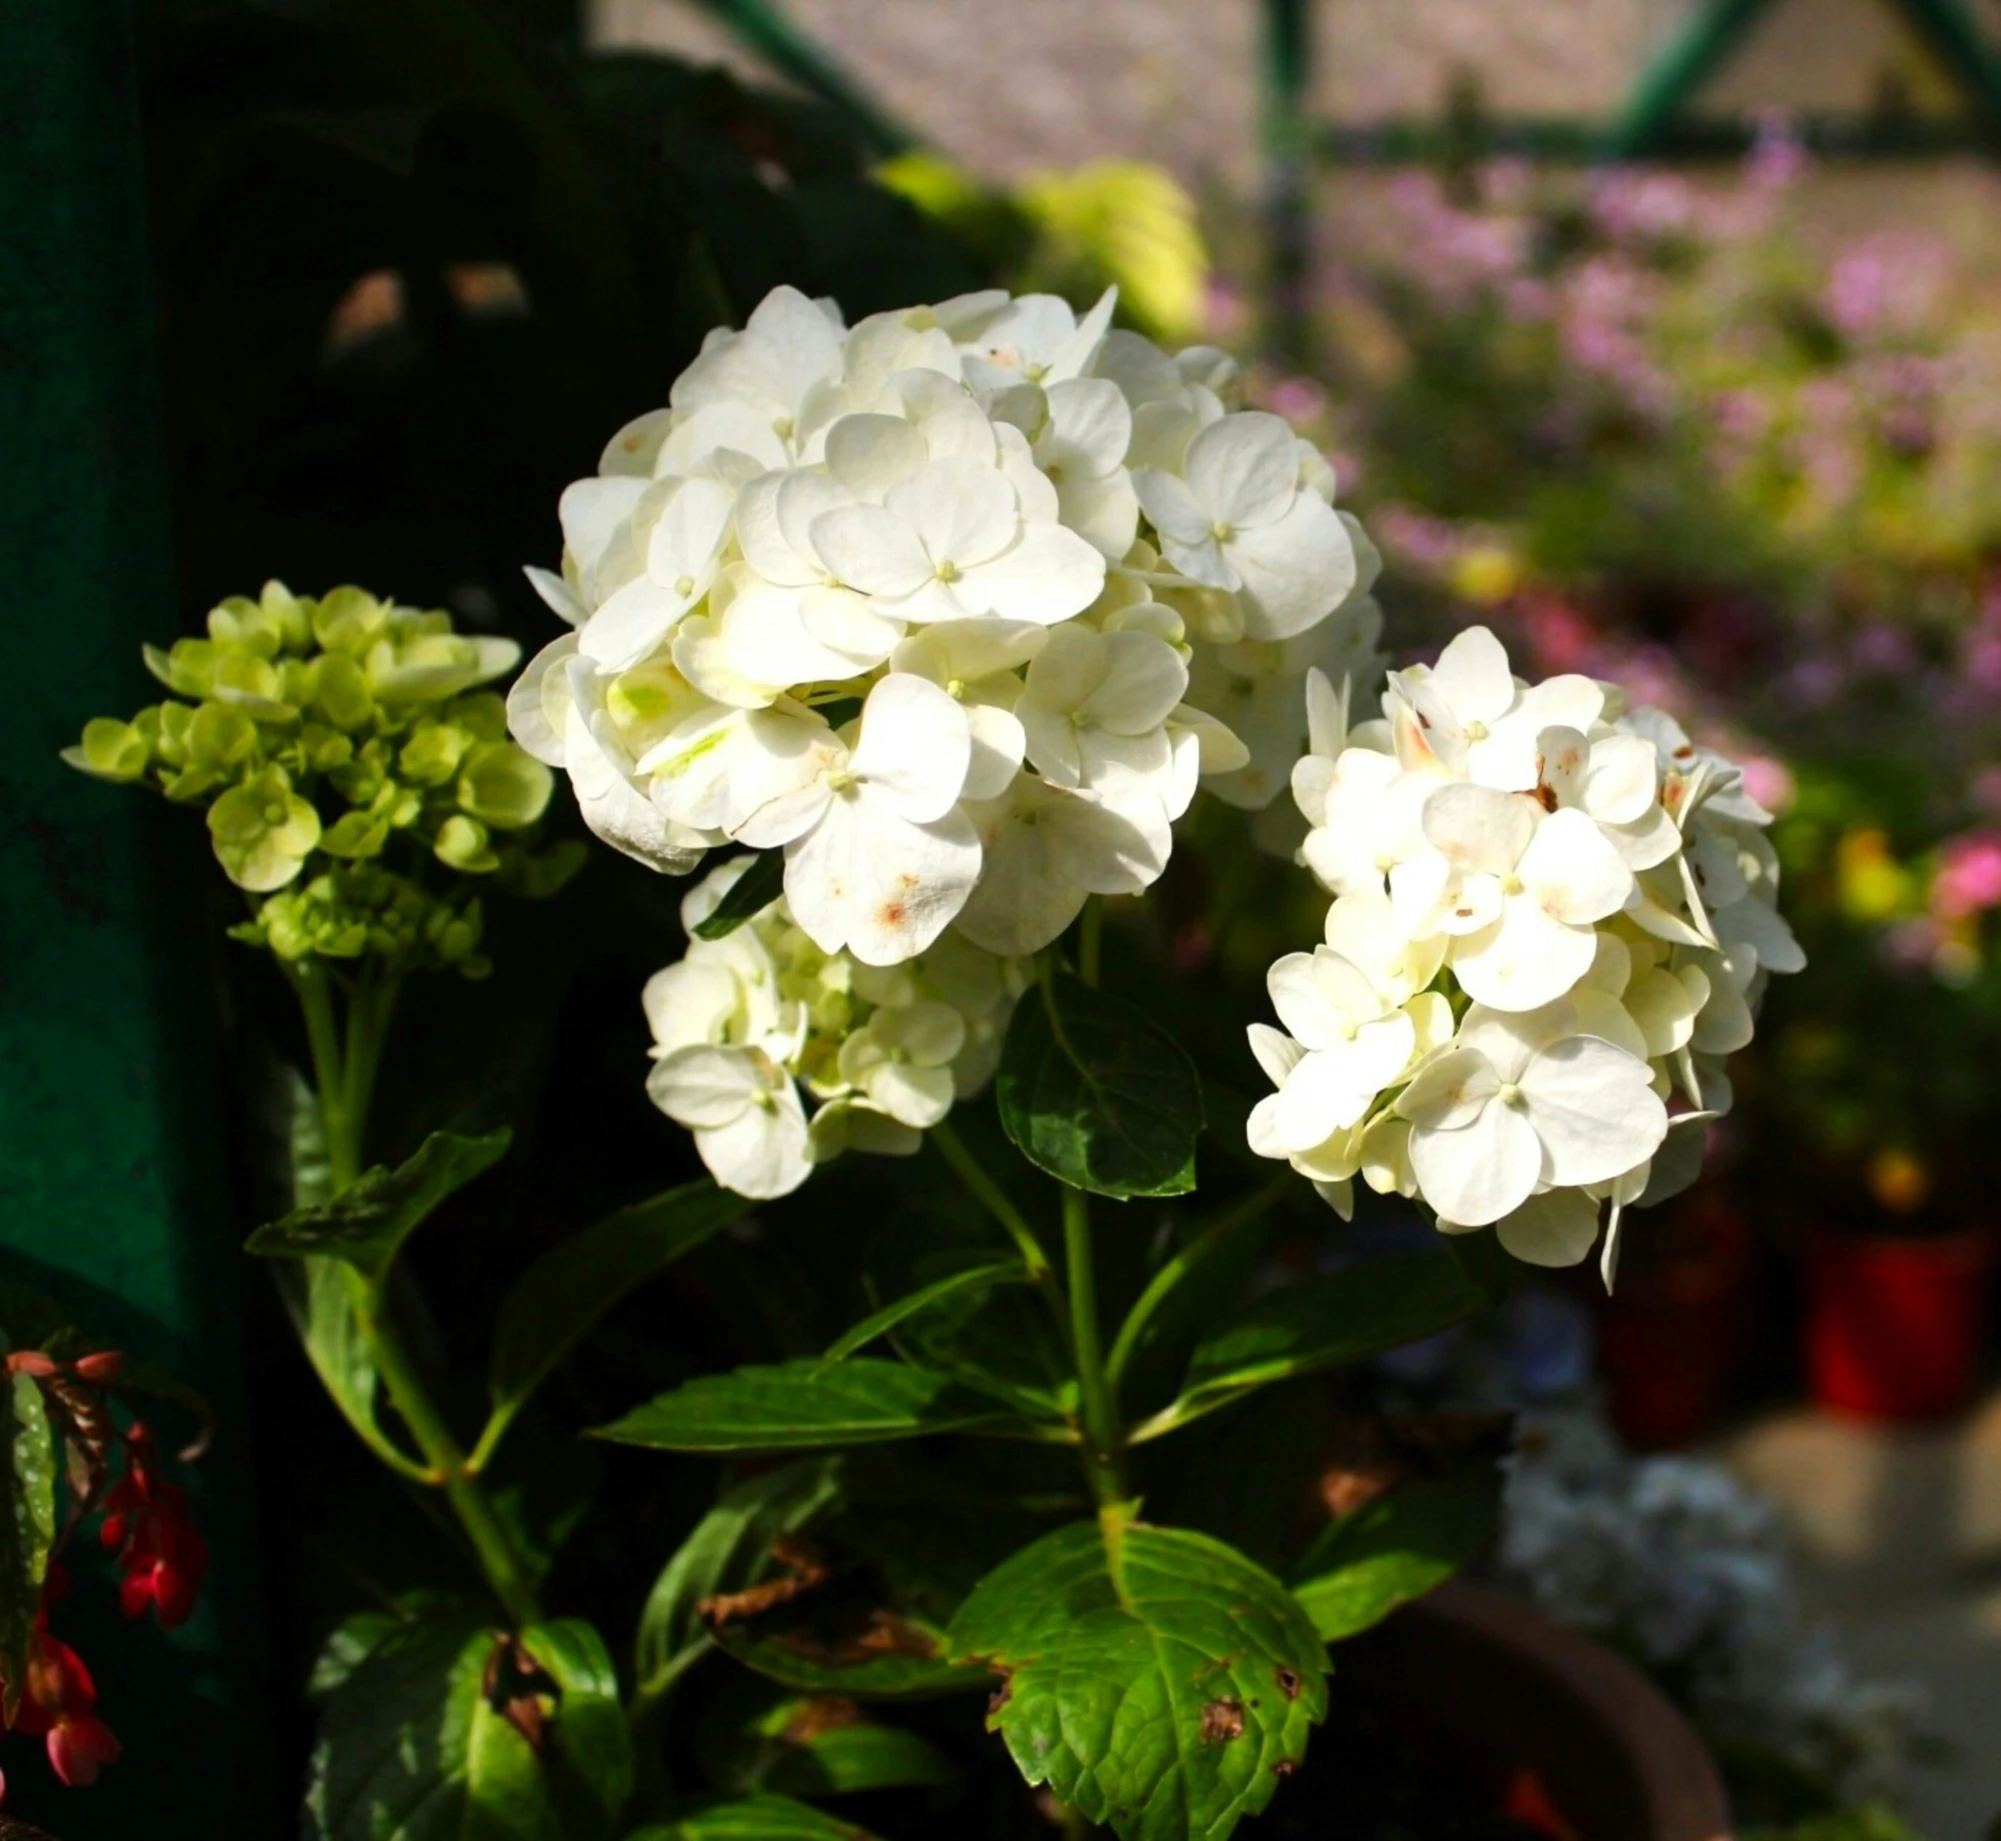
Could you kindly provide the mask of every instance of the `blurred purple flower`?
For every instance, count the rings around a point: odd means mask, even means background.
[[[1914,668],[1919,661],[1917,650],[1907,629],[1887,623],[1878,623],[1865,628],[1853,641],[1850,648],[1851,661],[1858,670],[1883,675],[1902,674]]]

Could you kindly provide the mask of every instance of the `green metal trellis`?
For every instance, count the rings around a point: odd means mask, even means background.
[[[1267,182],[1265,208],[1272,332],[1278,349],[1299,356],[1307,343],[1302,291],[1310,238],[1310,172],[1316,162],[1381,165],[1464,162],[1501,155],[1577,163],[1741,158],[1755,142],[1755,123],[1698,115],[1688,106],[1745,43],[1752,28],[1788,0],[1707,0],[1641,73],[1620,112],[1607,124],[1578,119],[1489,117],[1471,96],[1459,98],[1437,118],[1312,126],[1309,117],[1313,41],[1311,0],[1266,0],[1263,115]],[[1909,158],[1971,152],[2001,154],[2001,59],[1959,0],[1879,0],[1901,16],[1953,82],[1967,106],[1961,115],[1944,121],[1886,109],[1868,115],[1803,113],[1790,124],[1802,143],[1816,152],[1846,157]]]
[[[1567,118],[1490,118],[1470,102],[1438,118],[1323,125],[1306,136],[1317,156],[1332,163],[1402,164],[1481,154],[1508,154],[1567,161],[1735,158],[1748,149],[1757,131],[1751,122],[1698,115],[1688,105],[1743,45],[1755,25],[1792,0],[1706,0],[1641,73],[1617,115],[1609,123]],[[1902,18],[1957,88],[1967,106],[1960,118],[1935,121],[1888,108],[1865,114],[1802,112],[1793,124],[1803,143],[1817,151],[1854,157],[1911,157],[1958,151],[2001,152],[2001,59],[1960,0],[1878,0]],[[1267,63],[1275,78],[1266,98],[1267,119],[1304,120],[1311,73],[1310,0],[1265,0]]]

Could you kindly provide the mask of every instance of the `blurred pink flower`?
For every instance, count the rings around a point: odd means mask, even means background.
[[[1582,670],[1599,644],[1599,636],[1585,612],[1556,597],[1539,595],[1526,598],[1521,610],[1521,623],[1541,673],[1552,674]]]
[[[1949,253],[1937,239],[1908,231],[1891,231],[1865,238],[1835,257],[1822,296],[1822,308],[1836,328],[1851,338],[1864,339],[1888,333],[1909,333],[1925,325],[1933,315],[1950,266]]]
[[[1795,778],[1785,763],[1771,756],[1753,754],[1744,757],[1741,762],[1745,789],[1753,799],[1770,811],[1779,812],[1790,806],[1795,794]]]
[[[1894,967],[1907,971],[1930,970],[1939,952],[1941,941],[1937,925],[1927,918],[1913,918],[1888,927],[1880,937],[1879,950],[1883,958]]]
[[[1942,921],[1962,920],[2001,905],[2001,832],[1980,829],[1947,840],[1930,892],[1930,906],[1935,917]]]
[[[1313,379],[1299,375],[1288,375],[1274,380],[1263,393],[1265,406],[1275,413],[1296,424],[1315,420],[1326,411],[1328,401],[1326,390]]]
[[[1694,194],[1687,182],[1676,175],[1656,170],[1611,168],[1594,176],[1590,197],[1591,218],[1602,235],[1621,242],[1647,242],[1687,231],[1696,215]]]

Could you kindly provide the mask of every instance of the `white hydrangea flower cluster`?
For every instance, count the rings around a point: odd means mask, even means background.
[[[1268,804],[1304,743],[1304,676],[1314,666],[1336,677],[1370,660],[1381,619],[1367,595],[1375,557],[1352,519],[1334,509],[1331,469],[1276,416],[1241,410],[1237,366],[1210,347],[1170,354],[1111,325],[1111,295],[1081,318],[1057,298],[986,292],[844,325],[835,307],[781,287],[737,331],[717,330],[659,409],[619,431],[592,477],[563,495],[563,573],[529,572],[546,601],[575,629],[532,660],[509,704],[514,733],[532,755],[569,773],[586,819],[602,838],[652,867],[680,874],[724,841],[784,851],[790,914],[821,951],[892,967],[929,949],[950,924],[994,954],[1029,954],[1059,936],[1091,894],[1137,894],[1160,875],[1198,781],[1245,808]]]
[[[1278,1090],[1253,1110],[1249,1136],[1259,1154],[1291,1161],[1345,1214],[1358,1173],[1377,1192],[1423,1197],[1447,1233],[1492,1226],[1515,1257],[1551,1267],[1578,1263],[1596,1243],[1602,1207],[1611,1204],[1603,1272],[1613,1282],[1622,1208],[1682,1188],[1700,1165],[1702,1123],[1731,1105],[1724,1057],[1747,1044],[1768,975],[1800,970],[1805,959],[1775,904],[1778,863],[1761,830],[1771,818],[1745,791],[1740,772],[1655,710],[1625,711],[1617,688],[1576,674],[1531,686],[1513,676],[1503,647],[1484,627],[1457,635],[1434,666],[1390,673],[1381,717],[1347,731],[1342,697],[1324,680],[1310,685],[1311,751],[1293,770],[1294,795],[1310,826],[1302,857],[1333,896],[1321,947],[1279,960],[1268,981],[1284,1031],[1254,1024],[1251,1047]]]
[[[1031,979],[1031,967],[990,954],[950,932],[919,956],[895,967],[871,967],[845,951],[825,953],[799,925],[782,898],[718,940],[695,935],[753,860],[740,856],[709,874],[683,899],[682,918],[691,940],[686,957],[652,976],[642,997],[655,1042],[648,1092],[657,1107],[691,1131],[705,1164],[723,1187],[761,1200],[786,1195],[803,1184],[813,1167],[849,1149],[895,1155],[914,1153],[926,1131],[991,1079],[1014,1004]],[[802,1088],[816,1108],[808,1119]]]

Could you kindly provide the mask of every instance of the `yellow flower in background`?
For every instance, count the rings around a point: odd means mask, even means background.
[[[1116,284],[1124,317],[1149,337],[1172,343],[1196,338],[1202,327],[1211,263],[1192,196],[1164,169],[1140,162],[1102,161],[1069,170],[1031,174],[1010,188],[990,187],[964,169],[930,152],[909,152],[877,168],[877,180],[1018,274],[1022,290],[1048,289],[1086,299]]]
[[[1467,550],[1453,565],[1450,578],[1453,591],[1463,599],[1481,607],[1493,607],[1510,599],[1520,590],[1525,574],[1520,560],[1514,553],[1497,544],[1482,544]]]
[[[1836,846],[1837,895],[1843,912],[1851,919],[1863,923],[1885,921],[1910,910],[1918,897],[1912,873],[1895,859],[1885,833],[1873,827],[1846,831]]]
[[[1118,286],[1129,317],[1154,337],[1176,341],[1199,333],[1210,265],[1192,197],[1165,169],[1139,162],[1103,161],[1069,171],[1031,174],[1015,190],[1015,198],[1041,232],[1052,265],[1060,274],[1073,268],[1089,271]]]
[[[1887,1211],[1896,1214],[1912,1214],[1923,1207],[1931,1192],[1931,1180],[1925,1165],[1910,1152],[1900,1147],[1885,1147],[1872,1155],[1865,1167],[1865,1183],[1876,1202]]]

